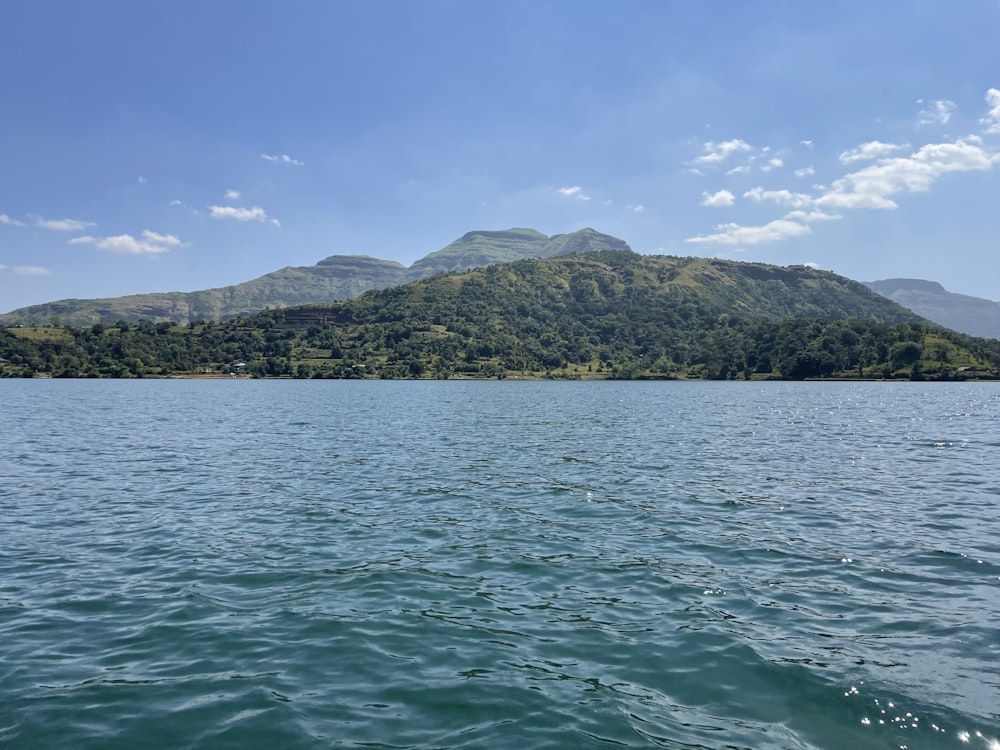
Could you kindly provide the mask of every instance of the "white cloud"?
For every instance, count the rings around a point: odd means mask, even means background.
[[[182,201],[178,199],[173,199],[169,204],[169,206],[174,207],[174,206],[181,207],[185,207],[185,205]]]
[[[0,224],[5,224],[15,226],[26,226],[26,224],[16,219],[14,219],[5,214],[0,214]]]
[[[700,205],[715,207],[722,207],[731,206],[735,203],[735,198],[734,194],[727,190],[723,189],[714,193],[702,192],[703,198]]]
[[[628,204],[625,208],[634,213],[641,213],[645,211],[645,205],[634,205]]]
[[[733,168],[729,170],[725,173],[726,175],[747,174],[751,171],[749,164],[744,164]]]
[[[814,147],[814,142],[811,140],[802,140],[798,143],[803,146],[810,149]]]
[[[261,158],[268,161],[277,162],[299,166],[303,166],[304,163],[286,154],[276,155],[262,154],[261,153]]]
[[[919,112],[917,121],[917,125],[946,124],[949,122],[952,113],[956,108],[956,104],[949,100],[937,100],[929,103],[927,107]],[[918,100],[917,104],[923,104],[923,100]]]
[[[809,166],[809,167],[802,168],[795,171],[794,174],[797,177],[803,177],[815,175],[815,171],[813,167]]]
[[[230,200],[235,200],[240,199],[241,195],[240,191],[230,189],[225,192],[225,197]]]
[[[810,227],[798,222],[786,219],[778,219],[761,226],[743,226],[733,223],[719,225],[715,227],[719,232],[713,234],[689,238],[684,242],[703,244],[734,245],[757,245],[812,233]]]
[[[231,219],[244,222],[251,221],[263,222],[268,220],[265,210],[256,206],[250,208],[213,205],[209,206],[211,218],[224,219]]]
[[[794,193],[786,189],[778,190],[765,190],[760,187],[755,187],[745,192],[743,198],[749,198],[757,202],[768,201],[772,201],[780,205],[789,206],[795,208],[802,208],[812,205],[814,199],[809,195],[801,193]]]
[[[989,170],[1000,161],[1000,154],[991,154],[984,150],[974,137],[966,140],[959,139],[952,143],[927,144],[908,157],[889,158],[833,181],[830,190],[816,200],[814,205],[841,208],[893,209],[899,206],[889,197],[898,193],[926,191],[944,173]]]
[[[807,223],[815,221],[821,221],[836,220],[843,217],[838,214],[832,214],[817,210],[803,211],[805,210],[793,210],[782,218]]]
[[[841,163],[850,163],[858,161],[869,161],[881,158],[902,149],[907,148],[907,144],[897,144],[883,143],[876,140],[865,143],[853,149],[844,152],[840,154],[839,159]]]
[[[33,266],[15,266],[10,269],[15,274],[25,276],[48,276],[52,273],[50,270],[43,267]]]
[[[39,217],[35,217],[35,225],[42,228],[59,231],[81,231],[89,227],[95,226],[94,222],[89,222],[73,219],[49,220]]]
[[[143,235],[144,239],[152,243],[173,246],[179,246],[183,244],[179,238],[174,235],[156,233],[149,230],[144,230]]]
[[[560,194],[567,197],[574,197],[580,200],[589,201],[590,197],[584,194],[580,186],[561,187],[556,191]]]
[[[776,168],[782,167],[784,163],[782,159],[776,157],[770,159],[765,165],[761,166],[761,171],[768,172]]]
[[[733,139],[719,143],[711,142],[706,142],[703,147],[704,154],[694,159],[694,163],[699,164],[713,165],[721,163],[734,153],[751,150],[752,146],[740,139]]]
[[[994,134],[1000,133],[1000,89],[991,88],[986,92],[985,99],[990,108],[986,117],[980,119],[980,123],[985,127],[985,133]]]
[[[140,240],[128,234],[106,237],[81,236],[70,240],[68,244],[94,244],[97,248],[120,254],[138,255],[149,254],[160,254],[169,252],[170,248],[182,245],[182,241],[174,235],[156,233],[145,229]]]

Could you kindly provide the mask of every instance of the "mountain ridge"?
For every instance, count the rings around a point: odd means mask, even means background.
[[[540,259],[527,259],[461,272],[445,272],[387,289],[371,290],[348,301],[272,309],[225,322],[179,326],[166,322],[75,327],[0,328],[0,375],[8,377],[143,377],[252,375],[256,377],[360,378],[793,379],[806,378],[948,380],[1000,378],[1000,343],[945,330],[852,279],[805,266],[781,267],[721,259],[639,255],[628,250],[605,250]]]
[[[408,267],[400,263],[358,254],[327,256],[311,266],[288,266],[239,284],[189,292],[158,292],[109,298],[60,300],[21,308],[0,315],[0,325],[46,325],[54,321],[68,325],[114,324],[119,321],[134,323],[141,321],[187,323],[203,320],[220,321],[254,313],[269,307],[286,307],[354,298],[366,291],[399,285],[438,273],[462,270],[523,259],[552,257],[563,254],[614,249],[632,250],[624,241],[588,227],[572,233],[547,236],[533,229],[473,230],[446,246],[419,259]]]
[[[242,283],[191,292],[160,292],[91,299],[64,299],[17,309],[0,315],[0,326],[61,324],[77,326],[99,324],[112,325],[120,321],[135,323],[144,320],[184,324],[200,321],[222,321],[272,308],[282,308],[352,299],[370,290],[388,288],[435,275],[524,260],[600,251],[633,251],[625,241],[587,227],[571,233],[548,236],[533,229],[516,227],[504,230],[471,230],[441,249],[428,254],[409,265],[361,254],[329,255],[311,266],[287,266]],[[1000,302],[949,292],[938,282],[904,277],[860,283],[928,320],[969,335],[1000,339]]]

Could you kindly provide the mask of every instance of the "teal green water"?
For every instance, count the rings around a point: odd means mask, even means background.
[[[0,467],[0,746],[6,748],[952,748],[1000,749],[1000,387],[987,384],[133,381],[0,381],[3,452]]]

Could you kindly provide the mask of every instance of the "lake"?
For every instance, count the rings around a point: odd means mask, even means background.
[[[92,381],[0,380],[3,452],[0,479],[0,746],[14,748],[845,748],[1000,748],[1000,388],[995,384],[846,383],[291,381],[215,380]]]

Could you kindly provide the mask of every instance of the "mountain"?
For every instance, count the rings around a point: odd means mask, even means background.
[[[156,322],[186,323],[203,320],[221,321],[273,307],[285,307],[353,298],[368,290],[385,288],[447,271],[464,270],[522,259],[551,257],[573,253],[630,248],[624,241],[587,228],[573,233],[549,237],[530,229],[470,232],[446,247],[417,261],[409,268],[398,263],[359,255],[331,256],[313,266],[287,267],[241,284],[202,291],[141,294],[115,298],[62,300],[18,309],[0,316],[0,325],[46,325],[55,320],[64,325],[80,326],[100,323],[110,325],[120,321],[134,323],[144,319]]]
[[[64,325],[112,324],[119,321],[134,323],[143,319],[156,322],[167,321],[181,323],[199,320],[223,320],[258,311],[265,308],[350,298],[373,288],[382,288],[402,283],[406,280],[406,267],[398,263],[361,256],[334,256],[308,267],[287,267],[242,284],[188,293],[178,292],[141,294],[114,298],[82,300],[70,299],[22,308],[0,316],[0,325],[46,325],[55,320]]]
[[[631,250],[623,240],[586,228],[573,233],[556,235],[548,237],[532,229],[514,229],[503,231],[471,231],[446,247],[415,262],[409,269],[410,281],[422,278],[441,272],[469,270],[475,268],[527,259],[548,258],[564,255],[605,250]]]
[[[143,321],[136,325],[0,329],[0,376],[137,377],[185,374],[228,374],[238,361],[238,371],[258,376],[313,378],[427,378],[476,377],[791,379],[816,378],[872,378],[941,379],[1000,378],[1000,343],[971,337],[939,327],[853,280],[806,267],[781,267],[716,259],[641,256],[626,250],[605,250],[489,266],[472,271],[443,273],[395,287],[370,291],[344,302],[271,309],[231,321],[183,326]]]
[[[865,283],[869,288],[928,319],[954,330],[975,336],[1000,339],[1000,303],[985,299],[946,291],[940,283],[916,279],[895,278]]]

